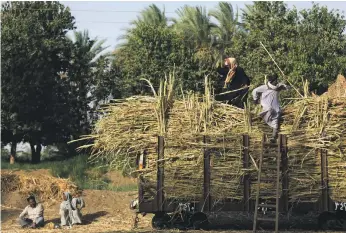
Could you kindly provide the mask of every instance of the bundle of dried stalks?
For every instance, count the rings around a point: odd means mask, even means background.
[[[67,191],[74,195],[77,190],[77,186],[73,184],[73,183],[66,179],[61,179],[46,175],[35,175],[35,177],[31,177],[28,173],[15,174],[8,172],[2,172],[1,177],[1,192],[9,192],[18,191],[25,195],[34,195],[39,198],[40,201],[53,200],[61,200],[63,192]]]
[[[173,84],[171,79],[160,85],[159,95],[154,91],[155,98],[145,97],[131,98],[106,107],[108,114],[98,122],[95,128],[95,134],[85,138],[94,138],[95,142],[91,145],[93,149],[92,158],[105,158],[112,162],[114,166],[121,166],[133,164],[138,154],[147,151],[147,167],[139,172],[146,181],[147,195],[155,195],[157,152],[157,135],[165,135],[165,194],[167,198],[183,198],[193,200],[198,199],[202,196],[203,178],[203,150],[206,148],[213,151],[211,174],[211,195],[216,199],[227,198],[242,199],[242,179],[245,174],[250,174],[254,179],[257,175],[256,168],[261,148],[261,141],[263,133],[271,133],[271,129],[265,125],[256,113],[250,111],[251,106],[247,105],[245,109],[241,109],[217,102],[213,98],[209,82],[205,80],[205,92],[203,96],[192,93],[184,94],[182,99],[173,99]],[[320,191],[320,156],[315,153],[316,149],[324,149],[328,150],[329,182],[332,198],[338,200],[346,197],[346,171],[345,167],[346,153],[346,98],[308,97],[307,82],[304,98],[296,101],[283,109],[283,121],[280,130],[289,137],[289,161],[290,195],[291,201],[310,201],[318,198]],[[251,166],[247,169],[242,169],[242,139],[241,135],[246,133],[250,135],[250,146]],[[263,184],[273,191],[267,194],[267,198],[275,197],[275,189],[269,184]],[[273,156],[265,159],[274,165],[275,150]],[[203,142],[203,136],[207,136],[209,141]],[[272,176],[270,172],[265,172],[264,176]],[[253,187],[251,196],[255,196]]]
[[[329,184],[331,188],[331,196],[337,200],[346,197],[346,188],[345,184],[346,176],[346,115],[346,98],[340,97],[331,99],[326,96],[307,98],[296,102],[290,106],[286,107],[284,114],[284,123],[281,130],[289,136],[288,145],[290,158],[289,162],[290,170],[290,178],[296,182],[291,182],[290,191],[302,195],[306,192],[306,199],[311,198],[316,200],[320,191],[321,168],[320,163],[321,159],[319,153],[316,153],[316,149],[326,149],[328,156],[329,178]],[[311,190],[302,191],[303,187],[308,185]]]

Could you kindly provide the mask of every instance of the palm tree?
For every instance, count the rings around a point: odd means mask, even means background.
[[[169,22],[171,19],[167,17],[166,17],[164,8],[163,11],[154,4],[151,4],[150,6],[141,11],[140,16],[138,16],[136,20],[135,20],[130,23],[130,24],[135,27],[128,28],[124,30],[125,32],[124,34],[118,37],[118,40],[123,40],[123,42],[118,45],[118,48],[121,48],[126,47],[129,38],[131,37],[133,29],[136,28],[140,27],[142,25],[147,25],[167,27]]]
[[[247,18],[250,16],[254,15],[256,10],[254,6],[254,5],[245,4],[245,8],[243,10],[242,8],[243,16],[243,24],[244,28],[248,28],[250,26],[247,24],[251,23],[247,21]]]
[[[102,52],[105,52],[103,51],[109,47],[104,47],[105,39],[101,40],[99,40],[96,38],[92,40],[90,40],[88,29],[83,31],[74,31],[74,33],[73,38],[69,38],[78,49],[79,53],[83,54],[83,55],[86,60],[87,58],[90,65],[94,64],[100,56]]]
[[[208,15],[205,7],[198,6],[194,7],[186,5],[176,11],[179,17],[178,20],[174,20],[174,25],[175,29],[183,35],[187,36],[187,39],[196,42],[197,47],[209,47],[210,43],[212,40],[212,28],[216,27],[216,25],[212,23]]]
[[[155,5],[156,4],[151,4],[150,6],[144,9],[141,13],[139,17],[137,17],[137,20],[135,20],[130,24],[138,26],[140,24],[146,24],[158,26],[167,26],[168,24],[169,19],[166,17],[165,13],[165,9],[162,10]]]
[[[238,9],[235,15],[234,12],[233,8],[231,4],[226,2],[219,2],[218,6],[215,10],[211,10],[208,15],[213,17],[217,20],[219,24],[215,29],[214,31],[215,33],[223,43],[227,43],[233,36],[237,29],[238,21]]]

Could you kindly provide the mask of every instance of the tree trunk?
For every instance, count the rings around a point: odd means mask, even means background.
[[[32,142],[30,142],[31,154],[31,162],[34,163],[35,155],[36,150],[35,149],[35,144]]]
[[[40,163],[41,155],[41,151],[42,147],[40,143],[38,143],[37,142],[36,147],[35,149],[35,144],[31,142],[30,143],[31,150],[32,156],[32,163],[35,164]]]
[[[40,163],[41,161],[41,153],[42,147],[41,143],[37,143],[36,147],[36,151],[37,163]]]
[[[14,164],[15,163],[16,153],[17,142],[15,140],[11,142],[11,146],[10,159],[10,164]]]

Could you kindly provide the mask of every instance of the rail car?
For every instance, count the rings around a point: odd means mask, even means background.
[[[240,181],[242,184],[242,200],[239,201],[226,198],[221,202],[213,205],[213,197],[210,193],[211,181],[211,160],[212,154],[208,148],[203,149],[203,187],[201,187],[201,200],[187,201],[183,198],[176,198],[172,199],[165,197],[164,187],[165,185],[165,162],[164,158],[165,138],[162,136],[158,136],[157,151],[157,178],[154,198],[149,199],[145,198],[144,178],[139,175],[138,184],[138,198],[135,205],[133,202],[130,207],[137,207],[137,213],[153,213],[152,226],[159,229],[173,227],[179,225],[187,228],[198,229],[208,228],[208,214],[217,211],[238,211],[253,214],[255,211],[255,199],[250,197],[254,178],[249,175],[244,175]],[[346,200],[332,200],[328,183],[328,158],[327,151],[322,149],[317,149],[317,153],[320,153],[320,194],[314,201],[298,203],[290,201],[290,177],[288,159],[288,148],[287,144],[288,138],[286,135],[279,135],[279,142],[276,144],[277,148],[277,152],[281,158],[280,175],[281,185],[282,191],[279,200],[279,208],[280,215],[285,215],[289,213],[295,215],[306,214],[310,212],[314,212],[318,214],[318,225],[323,229],[338,227],[346,229]],[[251,162],[248,149],[251,142],[249,135],[242,135],[242,164],[244,169],[248,168]],[[140,169],[145,168],[147,159],[145,154],[138,157],[137,162]],[[261,208],[260,211],[265,212],[267,208]],[[176,213],[179,213],[178,218]]]

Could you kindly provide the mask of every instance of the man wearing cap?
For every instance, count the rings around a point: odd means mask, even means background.
[[[279,126],[279,119],[281,111],[279,100],[279,92],[283,90],[287,90],[288,86],[282,83],[278,83],[278,76],[276,74],[268,76],[268,80],[266,84],[258,87],[254,89],[252,93],[253,99],[256,104],[260,103],[263,109],[260,115],[264,120],[273,130],[271,141],[272,143],[276,142],[278,134]]]
[[[244,102],[246,102],[248,90],[250,85],[250,81],[249,77],[245,74],[244,69],[238,66],[235,58],[225,58],[224,63],[225,69],[219,70],[220,75],[225,78],[223,88],[223,92],[216,96],[216,100],[226,100],[230,102],[230,104],[234,105],[238,107],[243,108],[244,106]]]

